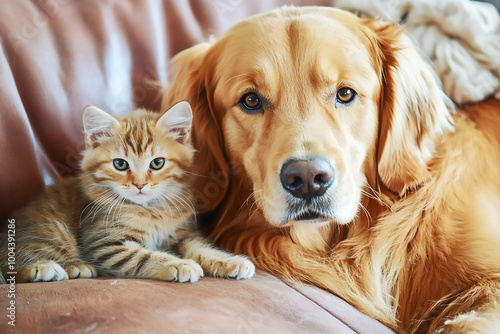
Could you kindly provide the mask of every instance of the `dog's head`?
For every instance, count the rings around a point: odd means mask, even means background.
[[[437,84],[432,70],[420,57],[409,40],[396,27],[358,18],[346,12],[329,8],[286,8],[267,14],[253,17],[239,24],[213,44],[201,44],[179,54],[173,61],[176,77],[167,92],[164,108],[184,98],[190,101],[194,111],[194,141],[198,151],[196,174],[200,174],[198,194],[202,196],[202,211],[212,210],[223,202],[227,192],[227,177],[237,178],[236,186],[249,188],[270,224],[282,226],[296,222],[322,223],[333,222],[344,224],[353,220],[358,214],[363,193],[371,187],[400,195],[431,177],[426,166],[433,153],[435,138],[450,127],[450,113],[445,103],[446,99]],[[209,183],[220,186],[207,189]]]

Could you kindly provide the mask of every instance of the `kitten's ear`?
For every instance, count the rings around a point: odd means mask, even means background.
[[[158,121],[156,125],[158,127],[166,127],[171,132],[175,132],[178,136],[177,141],[181,143],[186,143],[190,138],[192,122],[193,116],[191,107],[188,102],[183,101],[183,102],[178,103],[168,110]]]
[[[120,124],[117,119],[103,110],[95,106],[89,105],[84,109],[83,118],[83,124],[86,137],[89,141],[95,145],[99,140],[99,138],[105,136],[109,136],[112,129],[116,127],[120,127]]]

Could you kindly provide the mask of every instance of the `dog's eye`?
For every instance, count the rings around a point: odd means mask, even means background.
[[[336,96],[337,102],[344,104],[348,104],[350,102],[354,99],[357,93],[352,89],[348,87],[342,87],[337,91],[337,95]]]
[[[250,113],[250,114],[258,112],[262,107],[262,103],[260,97],[255,93],[248,93],[244,95],[243,95],[238,104],[243,108],[245,112]]]

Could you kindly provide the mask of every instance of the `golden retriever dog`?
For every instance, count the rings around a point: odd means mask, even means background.
[[[212,224],[211,235],[223,248],[252,256],[259,267],[281,277],[312,283],[341,297],[365,313],[401,333],[500,333],[500,102],[492,99],[455,110],[441,89],[430,66],[398,27],[366,19],[333,8],[307,7],[286,7],[267,14],[252,17],[234,27],[217,41],[197,45],[180,53],[173,61],[173,76],[163,101],[164,110],[180,100],[189,100],[194,110],[193,137],[198,152],[193,182],[201,218]]]

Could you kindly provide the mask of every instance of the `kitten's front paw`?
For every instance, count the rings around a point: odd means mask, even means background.
[[[75,261],[66,266],[66,271],[70,279],[79,278],[88,278],[97,277],[97,273],[96,269],[92,266],[88,264],[79,261]]]
[[[189,282],[193,283],[203,276],[203,270],[199,264],[192,260],[177,260],[179,261],[171,262],[167,263],[161,271],[159,279],[168,281]]]
[[[254,276],[255,272],[255,265],[247,258],[243,256],[238,255],[223,259],[214,261],[206,268],[208,272],[211,276],[217,277],[221,277],[241,279],[248,279]]]
[[[66,280],[68,279],[68,274],[59,264],[54,261],[50,260],[43,260],[28,265],[23,267],[18,270],[16,278],[17,282],[44,282]]]

